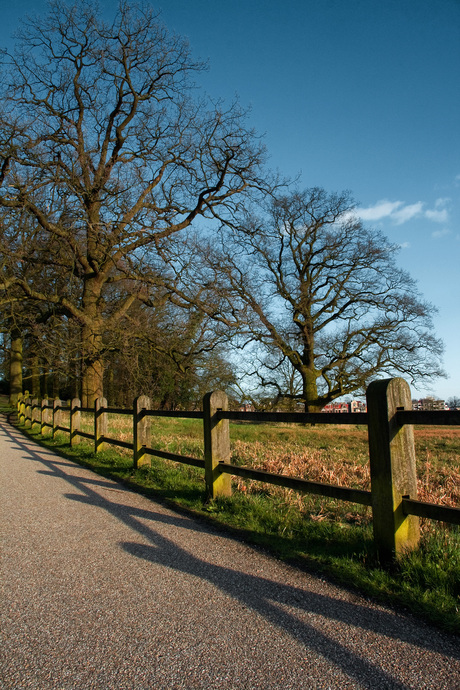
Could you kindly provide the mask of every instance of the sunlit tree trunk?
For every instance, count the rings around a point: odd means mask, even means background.
[[[306,413],[320,412],[324,405],[318,401],[317,376],[316,370],[303,368],[301,372],[303,381],[303,399]]]
[[[104,369],[102,355],[102,334],[97,332],[92,326],[84,326],[82,336],[82,357],[83,361],[82,374],[82,401],[83,407],[92,407],[96,398],[103,397],[103,373]]]

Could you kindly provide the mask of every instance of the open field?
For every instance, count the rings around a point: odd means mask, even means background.
[[[232,463],[310,480],[369,490],[370,482],[367,436],[367,427],[322,425],[310,426],[265,424],[230,423]],[[417,463],[418,495],[420,500],[456,507],[460,505],[460,427],[414,427]],[[274,495],[316,520],[332,519],[348,522],[371,522],[370,507],[354,505],[310,495],[301,495],[292,490],[234,477],[234,487],[244,493]],[[202,422],[197,420],[166,418],[152,418],[152,448],[203,458]],[[129,416],[109,415],[109,436],[132,443],[132,422]],[[92,419],[87,414],[85,431],[92,432]],[[422,529],[430,529],[434,523],[422,519]]]

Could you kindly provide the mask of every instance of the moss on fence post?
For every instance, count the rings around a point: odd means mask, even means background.
[[[18,396],[18,420],[19,424],[24,424],[25,426],[26,420],[26,397],[29,395],[27,390],[25,393]]]
[[[25,414],[24,423],[25,427],[29,427],[29,429],[32,425],[32,404],[30,396],[29,395],[27,391],[27,396],[25,399]]]
[[[41,435],[43,436],[50,433],[52,426],[52,415],[53,411],[49,400],[46,398],[42,400],[41,421]]]
[[[145,447],[150,446],[151,438],[151,418],[145,414],[145,411],[151,409],[151,401],[149,397],[144,395],[136,397],[133,404],[133,467],[136,469],[147,462],[147,458],[145,452]]]
[[[219,496],[230,496],[232,491],[231,486],[231,476],[219,470],[219,462],[230,462],[230,447],[229,420],[216,420],[216,414],[217,410],[228,411],[228,399],[226,394],[220,390],[205,394],[203,401],[204,425],[204,450],[206,491],[208,498],[215,498]]]
[[[402,497],[417,498],[415,456],[413,430],[411,425],[398,425],[396,415],[397,411],[403,409],[410,410],[412,405],[409,385],[402,377],[372,382],[367,391],[368,423],[374,538],[381,562],[388,565],[405,552],[415,547],[418,543],[420,534],[418,518],[412,515],[406,516],[402,510]]]

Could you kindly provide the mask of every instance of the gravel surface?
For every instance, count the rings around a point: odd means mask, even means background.
[[[7,689],[179,689],[417,688],[460,689],[460,649],[457,639],[286,565],[203,524],[130,491],[34,444],[3,419],[0,423],[1,523],[2,537],[0,687]]]

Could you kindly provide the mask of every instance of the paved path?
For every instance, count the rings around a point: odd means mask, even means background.
[[[3,421],[0,425],[2,567],[1,594],[0,688],[12,689],[171,689],[340,688],[437,688],[445,690],[460,688],[460,649],[455,638],[450,637],[279,562],[195,520],[172,511],[35,445]]]

